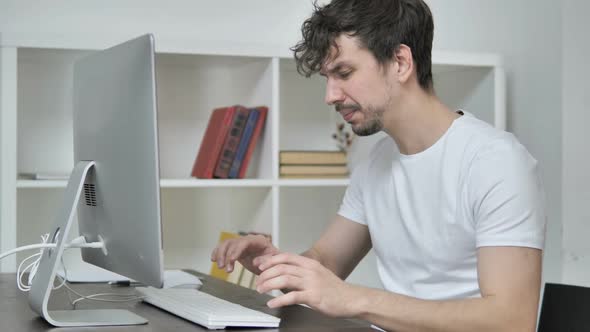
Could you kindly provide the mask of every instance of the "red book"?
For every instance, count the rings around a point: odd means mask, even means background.
[[[194,177],[208,179],[213,177],[213,173],[226,136],[231,126],[232,120],[237,106],[232,106],[230,107],[218,108],[213,111],[209,119],[208,125],[204,134],[191,174]]]
[[[245,155],[241,165],[239,173],[238,178],[244,178],[246,174],[248,167],[249,162],[257,144],[258,139],[264,126],[268,111],[268,108],[265,106],[254,107],[259,111],[259,117],[255,128],[253,132]]]
[[[229,172],[233,161],[237,151],[240,140],[248,119],[249,109],[238,105],[233,117],[231,128],[227,134],[221,151],[218,160],[214,173],[214,178],[228,178]]]

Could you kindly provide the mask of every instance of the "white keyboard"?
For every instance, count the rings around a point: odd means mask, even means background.
[[[195,289],[185,289],[171,288],[159,289],[151,287],[137,287],[135,289],[145,298],[142,300],[178,316],[203,326],[209,329],[223,329],[228,326],[237,327],[278,327],[280,319],[271,315],[254,310],[245,307],[213,296]]]

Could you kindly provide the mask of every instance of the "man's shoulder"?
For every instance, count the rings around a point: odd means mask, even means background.
[[[475,177],[498,178],[516,177],[525,178],[527,174],[535,174],[538,162],[518,139],[514,134],[502,130],[494,127],[478,119],[473,118],[465,120],[465,125],[461,128],[464,153],[463,160],[466,161],[463,165],[464,174],[468,174]]]
[[[512,155],[525,155],[530,156],[527,150],[513,134],[497,128],[483,121],[472,116],[465,116],[465,120],[461,122],[453,136],[454,144],[467,154],[471,155],[471,160],[501,155],[505,156]]]

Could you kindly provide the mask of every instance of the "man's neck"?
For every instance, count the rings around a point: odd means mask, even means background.
[[[451,125],[454,120],[460,116],[442,103],[434,94],[430,94],[420,91],[420,92],[407,97],[400,104],[398,112],[389,112],[384,118],[384,131],[394,139],[401,153],[408,155],[419,153],[427,149],[435,143],[444,135]]]

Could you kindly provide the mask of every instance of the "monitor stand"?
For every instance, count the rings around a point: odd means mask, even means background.
[[[81,161],[76,164],[69,179],[64,195],[63,203],[59,211],[49,239],[51,243],[57,243],[56,248],[46,248],[42,255],[39,266],[32,283],[29,296],[29,303],[32,309],[40,315],[49,323],[58,327],[97,326],[131,325],[146,324],[147,320],[127,310],[114,309],[86,310],[48,310],[48,301],[53,288],[57,269],[66,245],[65,241],[72,225],[84,183],[89,172],[95,165],[95,161]]]

